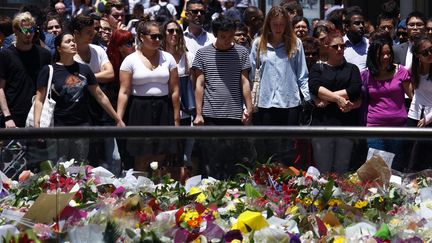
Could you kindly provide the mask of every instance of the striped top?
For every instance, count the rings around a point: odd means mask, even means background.
[[[249,51],[241,45],[236,44],[228,50],[218,50],[212,45],[205,46],[197,51],[192,67],[197,69],[203,72],[205,78],[204,89],[203,104],[202,109],[204,117],[235,119],[241,119],[243,110],[243,98],[241,84],[241,71],[250,69]]]

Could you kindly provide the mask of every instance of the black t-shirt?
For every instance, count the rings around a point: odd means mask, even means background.
[[[57,102],[54,113],[54,126],[72,126],[81,125],[89,122],[88,106],[88,98],[89,94],[88,87],[90,85],[96,85],[97,83],[95,76],[88,66],[76,62],[70,66],[65,66],[57,64],[53,64],[53,68],[52,91],[51,89],[52,98]],[[48,66],[45,66],[40,72],[37,83],[37,87],[46,87],[48,82],[49,70]]]
[[[359,70],[357,66],[351,63],[345,61],[340,66],[330,66],[326,64],[314,64],[309,73],[309,87],[310,93],[318,97],[318,91],[321,86],[326,88],[332,92],[345,89],[350,101],[354,102],[360,97],[362,84]],[[330,103],[324,108],[318,108],[314,110],[313,125],[331,126],[355,126],[359,125],[359,109],[355,109],[345,113],[341,111],[336,103]]]
[[[0,77],[6,81],[5,89],[5,94],[8,106],[11,113],[14,117],[21,116],[27,116],[31,106],[32,97],[35,95],[36,87],[36,82],[40,69],[51,62],[51,55],[49,51],[39,46],[35,45],[28,51],[20,51],[13,45],[0,51]],[[24,124],[15,124],[18,126],[24,126]]]

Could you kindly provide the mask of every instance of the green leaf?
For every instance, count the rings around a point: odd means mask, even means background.
[[[126,235],[131,239],[133,239],[137,237],[137,234],[130,228],[126,228],[125,231]]]
[[[267,219],[271,218],[274,214],[274,212],[269,208],[267,208]]]
[[[259,191],[251,184],[246,182],[245,187],[246,196],[252,198],[256,198],[261,197],[261,195]]]
[[[113,221],[109,220],[107,223],[104,234],[104,236],[103,238],[105,243],[116,243],[117,241],[121,236],[120,230],[119,229],[119,225]]]
[[[324,190],[323,193],[322,197],[323,205],[326,205],[330,199],[333,193],[334,181],[332,180],[330,180],[326,185]]]
[[[252,170],[247,166],[239,163],[235,165],[238,166],[239,166],[246,170],[248,173],[252,173]]]
[[[383,224],[385,223],[381,224],[380,229],[376,232],[377,233],[373,236],[376,237],[382,240],[390,240],[391,234],[389,227],[385,224]]]

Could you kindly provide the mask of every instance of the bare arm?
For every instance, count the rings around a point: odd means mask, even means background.
[[[112,65],[110,62],[106,62],[108,63],[103,64],[100,72],[96,73],[95,74],[96,80],[97,78],[98,83],[109,83],[113,81],[114,81],[114,70]]]
[[[334,93],[348,100],[349,99],[346,89],[342,89],[342,90],[335,91]]]
[[[38,90],[37,88],[34,106],[34,126],[35,128],[39,128],[40,126],[40,121],[42,110],[43,105],[44,103],[47,90],[47,87],[40,87]]]
[[[132,73],[124,71],[120,71],[119,75],[120,79],[120,86],[118,98],[117,107],[117,113],[121,119],[123,119],[125,111],[131,91],[131,89]]]
[[[124,127],[125,125],[122,120],[115,111],[110,102],[108,98],[103,92],[100,88],[99,85],[89,85],[88,88],[90,92],[102,107],[110,116],[111,118],[115,120],[116,124],[120,127]]]
[[[177,68],[173,68],[175,69],[170,70],[169,87],[173,106],[174,118],[175,127],[180,125],[180,105],[179,78]]]
[[[411,82],[407,81],[406,81],[401,84],[403,84],[403,88],[405,93],[409,98],[410,99],[414,98],[413,97],[413,88]]]
[[[333,92],[322,86],[320,86],[318,90],[318,97],[322,100],[336,103],[342,110],[345,109],[348,105],[352,105],[352,103],[351,102],[335,92]]]
[[[194,121],[194,125],[202,125],[204,124],[204,120],[202,114],[203,95],[205,82],[204,75],[201,70],[195,70],[196,80],[195,93],[196,113],[196,117]]]
[[[11,114],[9,110],[7,102],[6,97],[4,90],[6,84],[6,80],[2,79],[0,79],[0,107],[2,112],[4,116],[10,116]],[[5,122],[5,128],[15,128],[16,126],[14,121],[12,120],[10,120]]]
[[[243,112],[243,114],[242,121],[245,125],[250,123],[252,116],[252,107],[251,92],[250,83],[248,78],[249,74],[248,70],[243,70],[241,74],[241,82],[243,97],[246,107],[246,108]]]

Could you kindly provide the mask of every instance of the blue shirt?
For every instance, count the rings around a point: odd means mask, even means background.
[[[299,88],[300,88],[305,100],[310,100],[308,84],[308,72],[303,47],[301,41],[297,37],[297,50],[294,56],[290,59],[287,54],[284,43],[279,44],[275,49],[271,44],[267,44],[267,51],[260,51],[260,67],[261,76],[259,98],[259,102],[258,106],[262,108],[290,108],[299,106],[301,102]],[[253,43],[250,55],[251,65],[250,80],[253,80],[253,75],[255,74],[257,53],[257,44],[260,40],[258,37]]]
[[[366,68],[367,50],[368,52],[369,42],[364,36],[361,41],[355,45],[350,41],[346,35],[342,38],[346,45],[346,48],[344,52],[344,56],[347,62],[353,63],[354,64],[358,67],[360,71]]]

